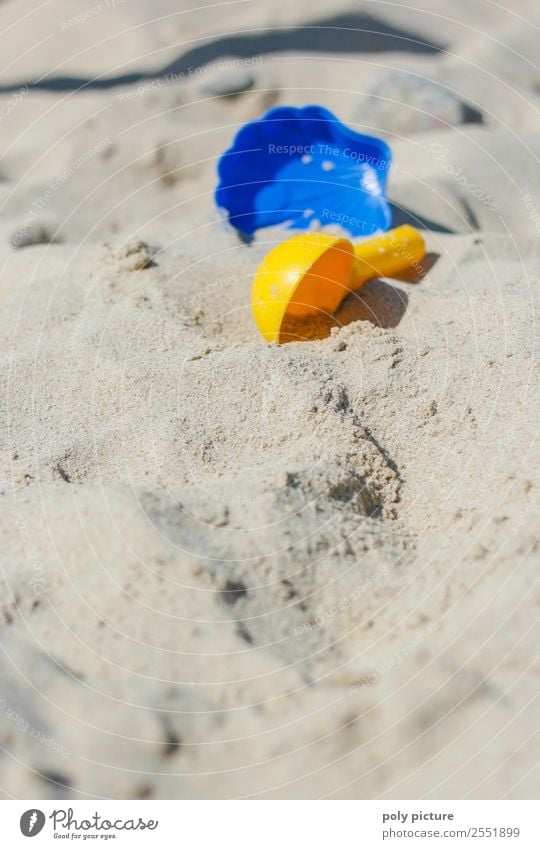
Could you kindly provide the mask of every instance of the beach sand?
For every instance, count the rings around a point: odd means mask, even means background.
[[[537,746],[539,485],[537,315],[540,262],[540,83],[537,4],[430,3],[345,3],[236,2],[190,11],[189,3],[56,0],[47,6],[11,1],[0,6],[2,56],[0,198],[2,418],[0,790],[4,798],[536,798],[540,781]],[[356,130],[384,135],[395,155],[388,188],[396,220],[421,226],[429,252],[422,271],[409,280],[375,280],[345,302],[334,320],[294,329],[307,340],[278,346],[263,343],[250,314],[250,280],[265,253],[285,237],[282,228],[259,232],[253,244],[245,245],[214,208],[215,164],[241,124],[276,104],[324,104]],[[429,107],[413,100],[420,81],[445,83],[452,96],[433,88]],[[397,103],[401,84],[413,92],[411,105]]]

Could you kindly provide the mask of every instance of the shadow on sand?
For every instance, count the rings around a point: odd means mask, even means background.
[[[389,329],[396,327],[403,318],[406,312],[409,298],[405,291],[382,280],[376,278],[369,281],[359,290],[350,294],[344,301],[335,315],[323,313],[305,318],[285,318],[282,325],[280,337],[280,343],[320,340],[329,337],[333,328],[343,327],[355,321],[368,321],[376,326]],[[439,254],[427,253],[419,269],[399,279],[409,283],[420,283],[422,279],[435,264],[439,258]]]
[[[245,59],[268,54],[291,53],[354,54],[396,51],[417,54],[432,54],[442,52],[445,47],[423,39],[411,32],[392,26],[371,16],[359,12],[333,16],[292,28],[271,29],[226,35],[192,48],[161,69],[153,73],[133,73],[119,75],[115,77],[81,78],[72,76],[52,77],[0,87],[0,93],[10,92],[26,86],[30,89],[52,91],[81,91],[89,89],[104,89],[135,84],[163,77],[178,78],[192,74],[204,66],[225,59]]]

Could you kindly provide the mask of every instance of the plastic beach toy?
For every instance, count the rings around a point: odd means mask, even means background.
[[[368,280],[378,276],[393,277],[418,266],[425,255],[425,244],[421,234],[409,225],[403,225],[381,236],[353,245],[348,239],[320,232],[297,235],[276,246],[265,258],[255,274],[252,290],[252,309],[255,320],[265,340],[279,342],[284,316],[307,316],[319,313],[333,314],[346,296],[363,286]]]
[[[353,236],[367,236],[387,230],[391,224],[391,212],[385,194],[388,171],[391,163],[391,150],[385,142],[374,137],[358,133],[344,126],[330,111],[314,105],[303,108],[281,107],[272,109],[259,119],[243,126],[237,134],[232,145],[221,157],[218,165],[219,183],[215,194],[216,206],[225,210],[229,221],[235,228],[249,237],[260,228],[287,222],[290,228],[305,230],[317,222],[323,224],[338,224]]]

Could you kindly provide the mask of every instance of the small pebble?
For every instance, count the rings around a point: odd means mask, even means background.
[[[222,72],[203,84],[200,90],[205,94],[212,97],[232,97],[237,96],[251,89],[255,83],[255,77],[247,71],[242,69],[236,69]]]
[[[115,259],[129,271],[136,271],[153,265],[156,250],[152,248],[144,241],[135,238],[127,242],[115,251]]]
[[[48,244],[59,241],[58,237],[54,237],[55,228],[40,222],[23,223],[17,227],[9,237],[9,244],[12,249],[19,249],[38,244]]]

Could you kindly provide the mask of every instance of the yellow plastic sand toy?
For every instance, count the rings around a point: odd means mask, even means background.
[[[255,320],[266,341],[280,343],[281,328],[285,316],[307,316],[319,313],[333,314],[347,295],[360,288],[373,277],[392,277],[418,267],[425,255],[425,244],[421,235],[411,226],[403,225],[375,238],[353,245],[348,239],[324,233],[311,233],[295,236],[275,247],[265,258],[255,274],[252,290],[252,309]]]

